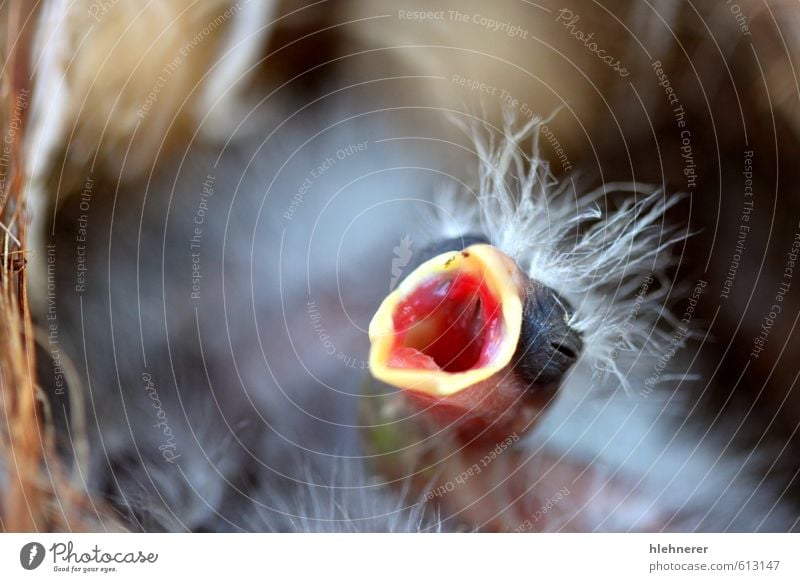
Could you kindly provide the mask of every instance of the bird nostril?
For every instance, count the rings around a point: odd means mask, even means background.
[[[551,342],[551,346],[556,352],[560,353],[566,357],[571,360],[577,360],[577,355],[575,351],[562,343],[558,342]]]
[[[531,285],[524,307],[522,328],[517,353],[517,365],[520,372],[526,380],[535,385],[550,385],[560,382],[569,369],[578,361],[583,347],[583,342],[580,333],[570,326],[571,309],[567,301],[550,288],[539,284]]]

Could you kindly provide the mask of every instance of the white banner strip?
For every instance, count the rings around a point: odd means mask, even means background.
[[[800,534],[380,534],[0,534],[0,580],[22,580],[84,579],[126,581],[186,579],[233,581],[238,576],[257,576],[258,580],[390,581],[477,580],[488,582],[515,580],[593,580],[600,576],[617,581],[668,580],[800,580]]]

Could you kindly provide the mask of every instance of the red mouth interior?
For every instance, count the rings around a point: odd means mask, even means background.
[[[453,373],[462,372],[484,366],[489,362],[502,338],[502,312],[500,303],[488,287],[484,279],[469,273],[458,272],[447,277],[435,277],[421,285],[399,303],[393,316],[395,339],[389,359],[389,365],[396,368],[438,370]]]

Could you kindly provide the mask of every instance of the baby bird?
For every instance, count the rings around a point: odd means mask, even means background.
[[[768,184],[773,166],[792,185],[792,168],[761,158],[778,139],[792,154],[797,124],[786,80],[793,69],[775,40],[770,8],[797,17],[795,4],[746,2],[759,51],[741,46],[717,7],[702,8],[703,26],[668,2],[577,2],[568,10],[552,4],[444,2],[432,12],[417,0],[400,9],[389,3],[208,2],[99,3],[53,0],[34,10],[30,76],[33,82],[25,139],[29,290],[34,327],[47,335],[36,356],[45,431],[53,440],[45,468],[67,477],[43,515],[67,506],[62,529],[160,531],[790,531],[799,528],[791,438],[780,440],[777,407],[793,398],[786,366],[766,372],[781,357],[773,347],[747,365],[759,375],[742,390],[733,365],[752,340],[736,332],[759,328],[739,272],[715,311],[712,304],[731,265],[717,242],[742,213],[738,198],[743,123],[749,172]],[[774,225],[754,212],[750,243],[770,232],[794,232],[790,199]],[[725,92],[719,70],[776,100],[767,124],[760,93]],[[580,36],[585,33],[615,61],[610,68]],[[718,85],[697,87],[687,70]],[[8,481],[12,465],[3,458],[0,483]],[[708,43],[706,23],[725,31]],[[789,405],[779,411],[791,426],[796,409]],[[783,255],[767,271],[783,274]],[[753,68],[756,52],[771,66]],[[687,49],[701,55],[688,66]]]

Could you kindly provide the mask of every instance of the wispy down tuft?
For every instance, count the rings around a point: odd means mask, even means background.
[[[440,196],[438,213],[442,228],[451,236],[480,232],[517,261],[531,278],[555,290],[575,308],[570,324],[584,335],[584,361],[589,361],[599,376],[612,375],[627,389],[630,385],[627,371],[638,356],[651,357],[661,352],[670,340],[669,321],[674,321],[665,304],[676,293],[664,271],[673,264],[671,247],[688,237],[665,222],[665,212],[681,199],[680,195],[667,196],[663,191],[636,183],[610,183],[581,194],[571,179],[560,182],[551,174],[548,162],[539,157],[538,134],[542,119],[534,118],[521,125],[508,113],[502,132],[483,123],[467,124],[458,122],[471,137],[479,161],[478,186],[474,193],[446,192]]]

